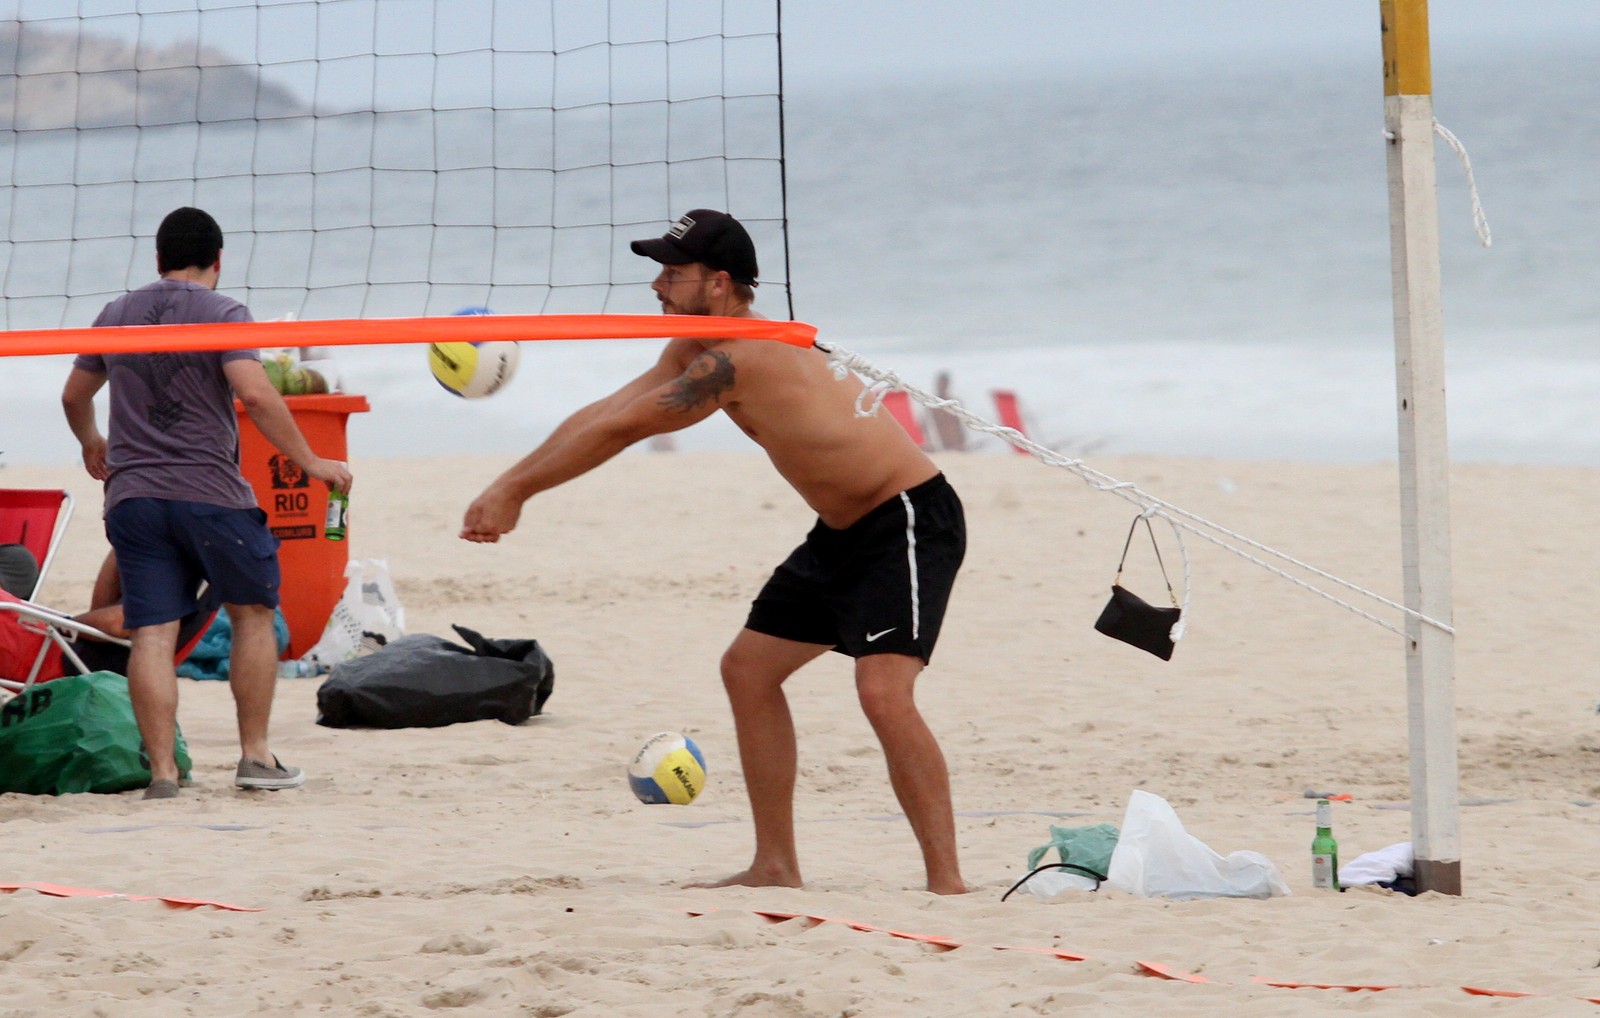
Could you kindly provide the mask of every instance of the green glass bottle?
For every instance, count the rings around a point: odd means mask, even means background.
[[[346,537],[348,515],[349,497],[347,493],[335,490],[330,490],[324,529],[326,539],[334,541],[343,541]]]
[[[1319,799],[1317,803],[1316,818],[1317,830],[1311,846],[1313,887],[1338,890],[1338,846],[1331,830],[1331,803],[1326,799]]]

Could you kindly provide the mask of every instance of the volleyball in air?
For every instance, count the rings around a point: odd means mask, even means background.
[[[485,341],[481,342],[446,342],[429,344],[428,359],[432,374],[442,387],[460,397],[472,399],[490,396],[505,386],[515,373],[520,357],[520,345],[513,341]],[[488,308],[472,307],[455,311],[454,315],[482,315],[493,314]]]
[[[644,803],[689,804],[705,787],[706,774],[704,756],[695,742],[682,734],[674,732],[660,732],[650,737],[635,755],[628,769],[629,784],[636,797]]]

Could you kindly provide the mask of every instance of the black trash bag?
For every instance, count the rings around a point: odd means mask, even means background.
[[[492,719],[516,725],[539,713],[553,690],[554,666],[535,639],[495,640],[456,624],[452,628],[470,645],[466,648],[430,633],[399,637],[373,653],[336,665],[317,692],[318,725],[339,728],[363,727],[376,728],[438,727],[457,723]]]

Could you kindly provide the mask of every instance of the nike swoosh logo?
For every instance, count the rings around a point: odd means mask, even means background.
[[[876,633],[866,634],[866,642],[874,642],[880,638],[894,631],[899,627],[892,627]]]

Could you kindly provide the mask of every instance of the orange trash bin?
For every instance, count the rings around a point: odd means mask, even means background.
[[[328,490],[282,454],[264,437],[238,403],[241,468],[267,518],[268,526],[280,542],[281,606],[291,634],[287,658],[301,658],[319,639],[345,586],[344,572],[349,559],[348,541],[329,541],[324,536]],[[347,461],[346,425],[349,414],[371,410],[365,396],[344,394],[287,396],[283,397],[313,452],[323,458]]]

